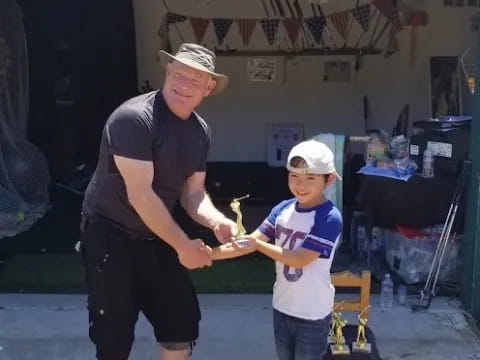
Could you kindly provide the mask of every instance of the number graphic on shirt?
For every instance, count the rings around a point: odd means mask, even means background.
[[[276,232],[276,236],[281,242],[282,248],[287,248],[287,245],[289,250],[294,250],[297,241],[301,241],[305,239],[306,233],[299,231],[293,232],[293,230],[277,225]],[[283,273],[287,281],[291,282],[295,282],[299,280],[303,274],[303,269],[299,268],[295,268],[295,272],[290,274],[290,266],[284,265],[283,269]],[[286,236],[285,237],[282,242],[282,236]]]

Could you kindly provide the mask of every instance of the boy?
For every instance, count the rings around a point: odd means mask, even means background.
[[[280,360],[305,360],[322,359],[327,349],[327,339],[334,299],[334,288],[331,283],[330,269],[337,241],[342,229],[342,218],[340,212],[324,195],[325,188],[333,183],[338,176],[335,169],[333,154],[325,144],[310,139],[296,145],[289,154],[287,162],[289,191],[296,197],[276,205],[259,228],[246,238],[254,241],[257,250],[276,261],[276,281],[273,292],[274,324],[274,331],[277,354]]]

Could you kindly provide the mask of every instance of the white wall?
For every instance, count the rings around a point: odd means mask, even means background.
[[[278,58],[285,63],[285,81],[269,85],[247,82],[246,77],[246,57],[218,57],[217,70],[230,75],[231,85],[225,94],[207,100],[199,110],[212,127],[213,138],[210,161],[266,161],[266,124],[270,122],[304,122],[306,137],[322,132],[330,132],[357,135],[364,135],[362,96],[368,95],[371,107],[372,117],[370,128],[382,127],[390,132],[403,106],[410,103],[410,121],[425,119],[430,116],[429,97],[429,56],[442,56],[461,55],[466,48],[473,45],[476,37],[470,30],[470,17],[476,9],[471,7],[443,7],[443,0],[408,1],[422,5],[422,9],[428,12],[428,26],[418,29],[416,62],[412,68],[409,64],[410,27],[406,27],[399,35],[400,51],[386,60],[383,54],[364,57],[357,78],[345,83],[323,83],[323,63],[327,60],[347,60],[354,61],[353,57],[328,56],[300,57],[290,59]],[[162,0],[134,0],[136,22],[137,54],[139,86],[146,80],[156,87],[162,86],[162,70],[156,58],[156,53],[159,47],[158,27],[165,12]],[[237,0],[171,0],[167,2],[170,11],[189,16],[239,18],[264,18],[260,0],[241,2]],[[269,49],[261,27],[257,25],[252,38],[251,48]],[[353,8],[357,0],[334,0],[335,7],[324,4],[325,13]],[[224,42],[231,47],[242,49],[241,42],[234,23]],[[195,41],[189,24],[178,24],[178,29],[186,41]],[[176,28],[171,27],[172,44],[175,49],[181,41]],[[211,46],[215,40],[211,24],[205,37],[207,46]],[[357,42],[360,27],[355,22],[350,37],[350,42]],[[285,44],[286,36],[281,31],[276,44]],[[386,35],[378,46],[385,50],[387,39]],[[303,8],[309,10],[309,0],[302,0]],[[365,41],[371,37],[367,33]]]

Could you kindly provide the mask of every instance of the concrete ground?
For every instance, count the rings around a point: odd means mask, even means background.
[[[87,337],[87,315],[85,307],[85,295],[50,295],[0,294],[0,360],[56,360],[75,360],[94,359],[94,350]],[[480,360],[480,342],[468,325],[462,313],[456,309],[457,304],[444,298],[435,298],[429,311],[413,313],[407,308],[396,304],[392,310],[381,311],[378,306],[378,296],[371,297],[372,308],[369,324],[377,339],[377,344],[383,360],[405,359],[440,360]],[[264,360],[275,359],[272,332],[271,299],[270,295],[201,295],[200,299],[203,315],[201,326],[201,335],[192,359]],[[157,347],[153,339],[150,325],[142,317],[137,325],[136,340],[131,359],[158,359]],[[350,323],[356,323],[353,314],[344,314]]]

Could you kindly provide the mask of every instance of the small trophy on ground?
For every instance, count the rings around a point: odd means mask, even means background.
[[[349,355],[350,353],[350,349],[348,345],[347,345],[345,341],[345,337],[343,335],[343,327],[345,327],[348,322],[340,317],[340,315],[339,315],[336,321],[335,336],[335,342],[332,346],[331,344],[330,347],[332,355]]]
[[[241,240],[243,236],[246,234],[246,230],[244,226],[243,225],[243,217],[242,213],[240,209],[240,201],[249,198],[248,194],[244,196],[239,198],[234,198],[230,204],[230,206],[232,210],[236,215],[236,219],[237,231],[235,235],[234,233],[234,240],[239,240],[241,241],[237,241],[237,244],[241,246],[248,246],[249,243],[248,240]],[[242,241],[246,241],[243,244]]]
[[[333,345],[336,341],[335,335],[338,322],[339,321],[341,317],[341,313],[337,310],[344,302],[343,300],[342,302],[336,305],[335,306],[332,312],[332,318],[328,335],[328,343]],[[345,341],[344,337],[342,340]]]
[[[365,312],[369,310],[370,305],[360,312],[357,317],[359,322],[358,326],[356,342],[352,342],[352,351],[358,353],[371,353],[371,344],[367,342],[365,334],[365,328],[368,321],[367,317],[361,317]]]

